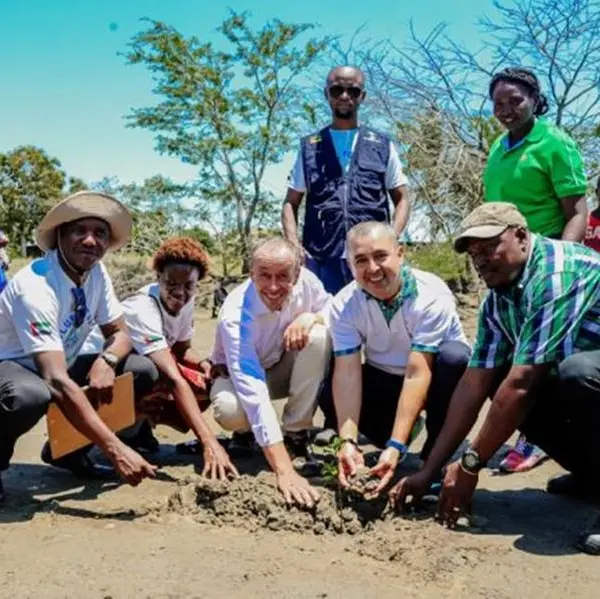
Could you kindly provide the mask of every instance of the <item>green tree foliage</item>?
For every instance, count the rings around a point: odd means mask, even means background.
[[[301,43],[300,38],[314,27],[306,24],[290,24],[274,19],[255,31],[249,26],[247,14],[231,13],[218,29],[230,45],[230,52],[217,51],[211,43],[204,43],[194,36],[187,38],[174,28],[160,21],[149,21],[149,27],[134,36],[125,55],[128,64],[145,66],[151,74],[159,101],[156,105],[134,109],[129,116],[129,125],[154,132],[158,151],[176,157],[199,168],[195,189],[199,212],[213,220],[213,225],[237,236],[240,255],[246,258],[252,233],[262,217],[278,209],[280,200],[265,190],[263,180],[267,166],[279,162],[296,144],[299,125],[306,116],[303,77],[327,45],[328,39],[309,39]]]
[[[180,204],[182,188],[161,176],[155,176],[145,180],[142,184],[131,183],[127,184],[122,183],[115,177],[107,177],[96,183],[92,184],[92,188],[111,194],[125,204],[130,210],[133,220],[132,236],[128,244],[123,248],[124,252],[133,253],[145,256],[151,255],[160,245],[164,240],[176,234],[178,228],[177,224],[180,214]]]
[[[50,156],[42,149],[32,146],[22,146],[0,155],[0,227],[8,234],[12,248],[17,247],[24,253],[25,245],[32,241],[34,230],[49,208],[62,197],[66,184],[66,175],[58,159]]]
[[[180,231],[181,235],[190,237],[202,245],[208,253],[212,256],[216,254],[218,250],[216,241],[208,230],[197,226],[185,228]]]

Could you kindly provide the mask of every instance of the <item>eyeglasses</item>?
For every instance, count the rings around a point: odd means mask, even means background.
[[[81,327],[84,321],[88,311],[86,301],[85,294],[83,289],[79,287],[76,287],[71,290],[74,300],[74,313],[75,317],[74,324],[75,328]]]
[[[350,98],[357,100],[363,92],[363,88],[356,86],[348,86],[348,87],[336,84],[328,87],[328,92],[330,96],[334,98],[338,98],[342,96],[345,91]]]

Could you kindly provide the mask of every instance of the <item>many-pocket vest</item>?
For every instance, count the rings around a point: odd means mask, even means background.
[[[372,220],[383,222],[390,222],[389,200],[385,184],[385,177],[390,151],[390,138],[368,128],[360,126],[349,166],[345,174],[340,165],[328,127],[303,139],[301,147],[306,187],[306,207],[303,234],[303,245],[310,255],[318,259],[343,256],[346,233],[357,223]]]

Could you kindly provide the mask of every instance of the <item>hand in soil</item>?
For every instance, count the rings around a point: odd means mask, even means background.
[[[378,478],[373,477],[370,469],[364,466],[359,466],[354,475],[349,477],[347,490],[356,494],[369,501],[376,498],[379,495],[377,490],[380,482]]]
[[[393,486],[389,493],[390,503],[402,512],[406,509],[409,496],[412,501],[412,505],[416,505],[422,497],[428,491],[431,481],[430,477],[422,470],[420,472],[401,479],[397,484]]]
[[[109,455],[109,458],[120,477],[132,486],[136,486],[146,477],[154,478],[156,474],[157,466],[151,464],[135,451],[121,442],[115,454]]]
[[[446,524],[450,528],[455,528],[457,523],[458,519],[470,512],[472,499],[479,478],[477,474],[470,474],[466,472],[461,468],[459,463],[456,462],[448,466],[444,480],[440,497],[437,517],[441,522]]]
[[[399,451],[390,446],[381,453],[377,464],[369,471],[370,477],[376,477],[380,479],[373,491],[371,496],[376,497],[389,484],[395,472],[399,459]]]
[[[338,480],[340,485],[344,488],[349,488],[350,484],[349,479],[356,475],[358,469],[364,467],[364,457],[362,453],[353,443],[345,442],[341,447],[337,454],[338,460]]]
[[[239,474],[237,470],[230,460],[229,456],[222,446],[216,440],[211,444],[207,444],[204,449],[203,453],[204,465],[202,475],[213,479],[226,480],[230,477],[236,478]]]
[[[320,500],[319,494],[315,488],[311,486],[309,482],[298,474],[293,470],[277,475],[277,486],[283,495],[287,504],[295,503],[301,506],[311,507]]]

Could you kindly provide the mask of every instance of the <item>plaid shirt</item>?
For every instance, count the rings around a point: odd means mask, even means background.
[[[559,362],[575,352],[600,348],[600,254],[578,243],[555,241],[531,234],[532,249],[522,275],[508,290],[491,290],[481,306],[476,341],[470,363],[470,367],[495,368],[510,362],[515,365],[532,365]]]

